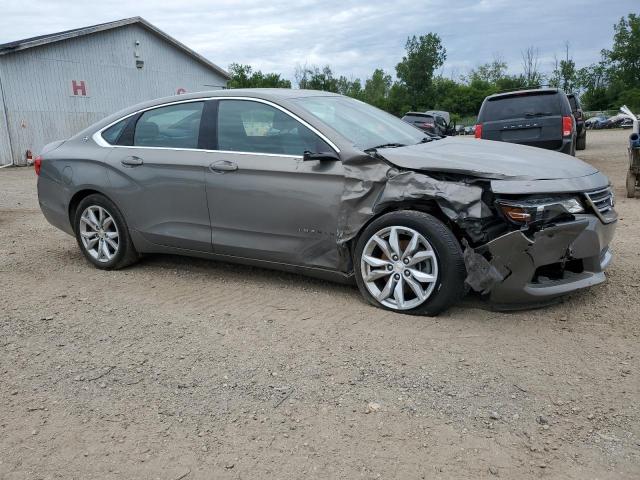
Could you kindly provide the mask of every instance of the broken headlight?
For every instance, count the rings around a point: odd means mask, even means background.
[[[580,199],[576,197],[568,197],[570,198],[555,199],[543,198],[537,199],[515,200],[497,200],[498,207],[508,220],[517,224],[530,224],[536,222],[547,222],[560,219],[577,213],[581,213],[585,211]]]

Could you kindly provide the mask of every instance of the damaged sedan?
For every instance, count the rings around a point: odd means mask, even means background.
[[[607,178],[588,164],[564,154],[523,146],[491,141],[433,137],[391,115],[354,99],[324,92],[283,89],[249,89],[189,94],[152,101],[116,113],[68,139],[47,145],[35,162],[40,207],[50,223],[75,237],[80,249],[89,262],[101,269],[120,269],[133,263],[144,253],[166,253],[196,256],[290,271],[347,283],[355,282],[366,300],[382,308],[405,313],[435,315],[460,301],[472,289],[500,308],[519,308],[547,303],[567,293],[602,282],[612,256],[609,246],[616,224],[613,193]]]

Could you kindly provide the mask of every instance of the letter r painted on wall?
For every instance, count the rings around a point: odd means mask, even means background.
[[[74,96],[87,96],[86,85],[84,80],[79,81],[73,80],[72,81],[72,91]]]

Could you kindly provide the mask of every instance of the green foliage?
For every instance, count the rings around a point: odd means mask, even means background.
[[[299,88],[304,89],[320,90],[337,93],[339,92],[339,79],[334,77],[329,64],[320,69],[318,66],[306,66],[297,66],[295,75]],[[343,80],[343,89],[345,86]]]
[[[414,36],[407,39],[405,47],[406,53],[401,62],[396,65],[396,75],[407,89],[408,97],[414,110],[420,105],[432,104],[434,100],[432,82],[434,71],[443,65],[446,58],[446,51],[438,35],[433,33],[418,37]]]
[[[604,110],[612,108],[616,109],[625,104],[635,111],[640,110],[640,16],[630,13],[626,18],[622,18],[614,27],[613,44],[610,50],[602,49],[602,59],[599,63],[578,70],[576,74],[578,86],[584,91],[581,98],[584,108],[588,110]]]
[[[614,36],[612,50],[603,50],[602,54],[608,66],[610,75],[613,81],[617,81],[626,87],[631,88],[640,88],[640,16],[632,13],[628,15],[627,19],[621,18],[618,24],[614,25]]]
[[[281,78],[280,74],[272,73],[263,74],[261,71],[253,71],[251,66],[234,63],[229,66],[229,71],[231,78],[228,83],[228,88],[291,88],[291,81]]]

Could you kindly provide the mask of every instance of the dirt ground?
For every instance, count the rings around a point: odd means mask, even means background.
[[[603,479],[640,478],[640,199],[625,199],[626,131],[589,131],[588,149],[578,155],[609,175],[615,186],[620,221],[613,246],[616,256],[606,284],[575,294],[553,307],[507,314],[490,311],[474,298],[436,318],[403,316],[367,306],[354,288],[267,270],[178,257],[150,256],[125,271],[105,272],[92,268],[81,255],[73,238],[50,226],[39,211],[32,169],[0,169],[0,479],[124,479],[391,478],[460,479],[502,478]]]

